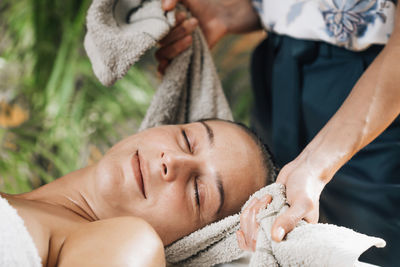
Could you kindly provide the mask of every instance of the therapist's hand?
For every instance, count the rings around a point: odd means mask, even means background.
[[[254,251],[256,246],[257,235],[258,233],[259,225],[256,220],[256,216],[260,210],[266,208],[268,204],[272,201],[272,197],[270,195],[266,195],[260,199],[255,198],[251,201],[246,209],[241,213],[240,220],[240,230],[236,232],[238,242],[239,246],[242,250],[249,250]]]
[[[171,30],[169,34],[160,41],[160,48],[156,51],[155,56],[159,63],[158,67],[158,71],[160,74],[164,74],[166,67],[169,65],[170,61],[188,48],[189,48],[192,43],[192,34],[198,25],[198,21],[195,17],[187,18],[187,12],[176,12],[176,26]]]
[[[323,179],[323,175],[317,167],[312,166],[306,158],[300,155],[298,158],[283,167],[278,176],[276,182],[285,185],[286,189],[287,202],[290,207],[284,213],[277,217],[271,229],[271,236],[274,241],[279,242],[284,238],[286,234],[293,230],[297,223],[303,219],[310,223],[317,223],[319,216],[319,198],[327,180]],[[252,202],[243,212],[241,218],[241,229],[237,232],[237,236],[239,247],[245,250],[255,250],[257,234],[259,226],[255,219],[255,217],[260,208],[266,208],[266,202],[260,201]],[[271,202],[271,197],[267,195],[267,203]]]
[[[290,207],[276,219],[272,227],[271,232],[272,239],[277,242],[280,242],[286,234],[293,230],[297,223],[303,219],[310,223],[317,223],[319,218],[319,201],[320,195],[326,183],[318,168],[314,167],[307,159],[303,159],[301,156],[283,167],[278,176],[276,182],[285,185],[287,201]]]
[[[199,25],[210,48],[211,48],[224,36],[228,33],[233,33],[237,34],[249,32],[256,30],[261,29],[261,25],[257,14],[249,0],[162,0],[162,8],[166,11],[173,10],[179,1],[190,11],[193,18],[190,18],[186,13],[180,14],[176,26],[160,43],[161,47],[156,53],[156,58],[159,63],[158,71],[163,74],[170,61],[189,47],[192,41],[191,36],[197,25]]]
[[[217,0],[219,1],[213,0],[162,0],[162,7],[165,11],[169,11],[175,8],[178,2],[182,3],[198,21],[201,28],[208,43],[210,48],[212,47],[227,33],[229,20],[227,16],[227,12],[229,12],[231,8],[223,3],[227,0]],[[243,0],[228,0],[231,2],[238,2]],[[173,34],[172,32],[169,34]]]
[[[162,0],[162,8],[166,11],[173,10],[179,1],[189,9],[193,17],[190,18],[187,13],[182,11],[176,14],[176,25],[164,39],[160,41],[160,47],[156,52],[156,58],[159,63],[158,70],[161,74],[164,74],[166,68],[169,64],[171,60],[184,51],[192,44],[192,33],[199,24],[210,48],[214,46],[227,32],[227,28],[222,19],[223,10],[220,10],[222,6],[217,1],[205,0]]]

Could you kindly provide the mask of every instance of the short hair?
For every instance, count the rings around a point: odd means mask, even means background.
[[[216,121],[220,121],[232,124],[236,126],[242,130],[254,141],[258,148],[260,156],[261,156],[262,164],[266,172],[266,178],[265,176],[266,185],[268,185],[275,182],[278,171],[278,168],[275,161],[270,149],[266,144],[262,142],[261,138],[250,128],[241,122],[237,122],[223,119],[215,118],[209,118],[205,119],[201,119],[196,122]]]

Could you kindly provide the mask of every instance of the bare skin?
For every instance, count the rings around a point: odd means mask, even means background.
[[[371,142],[390,125],[400,113],[400,92],[399,88],[400,78],[397,65],[400,60],[400,7],[397,5],[395,28],[387,45],[362,76],[356,84],[342,106],[300,154],[297,158],[283,167],[277,178],[277,182],[285,185],[287,197],[290,208],[283,214],[276,219],[271,231],[272,238],[278,242],[282,240],[286,234],[292,230],[299,221],[303,219],[311,223],[317,223],[319,216],[319,200],[321,192],[337,171],[360,150]],[[203,1],[195,0],[180,1],[187,6],[198,21],[206,35],[220,37],[208,42],[211,46],[225,34],[235,32],[228,27],[233,21],[237,25],[242,23],[242,29],[252,30],[257,29],[256,19],[257,15],[254,10],[250,10],[251,1],[244,1],[226,0],[226,3],[237,3],[238,5],[225,5],[225,10],[217,14],[208,11],[204,12]],[[271,200],[269,198],[253,202],[241,218],[242,229],[237,233],[239,245],[246,250],[254,250],[256,234],[258,230],[258,225],[254,218],[256,211],[265,206]],[[169,60],[186,49],[180,42],[179,36],[167,36],[166,39],[175,41],[167,44],[162,44],[157,57],[160,63],[159,68],[161,72],[166,68]],[[195,26],[189,27],[181,17],[176,27],[185,28],[188,36],[193,30]],[[179,0],[163,0],[165,10],[171,10]],[[207,27],[208,16],[213,16],[213,21],[220,21],[219,27]],[[221,3],[218,7],[213,7],[212,11],[220,9],[225,1],[210,1],[204,2]],[[235,9],[243,12],[234,13]],[[207,31],[216,31],[213,34]],[[230,17],[224,16],[231,13]]]
[[[24,197],[3,195],[18,212],[32,237],[41,258],[43,266],[59,266],[63,267],[84,266],[165,266],[163,243],[158,235],[148,223],[137,217],[118,217],[110,219],[93,221],[83,218],[79,212],[71,210],[65,206],[57,205],[34,200],[28,200]]]
[[[19,195],[3,195],[21,216],[38,250],[44,266],[165,266],[163,247],[216,220],[238,212],[251,193],[265,185],[266,171],[263,166],[255,142],[238,126],[224,122],[210,121],[206,123],[195,123],[183,125],[170,125],[150,129],[127,138],[112,147],[102,159],[94,165],[75,171],[31,192]]]

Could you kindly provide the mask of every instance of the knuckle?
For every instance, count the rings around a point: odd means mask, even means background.
[[[196,27],[197,23],[197,21],[193,19],[190,19],[186,20],[184,24],[185,30],[187,33],[191,33]]]
[[[190,24],[187,19],[183,25],[182,24],[181,34],[184,35],[188,34],[190,31]]]
[[[299,220],[299,218],[293,214],[290,214],[287,219],[288,225],[292,228],[296,226],[296,225]]]
[[[185,35],[187,30],[186,29],[185,25],[187,24],[183,23],[182,25],[176,28],[174,32],[174,36],[183,36]]]
[[[186,12],[180,11],[176,13],[176,17],[177,23],[178,23],[185,19],[187,15],[186,16]]]
[[[281,225],[287,231],[289,231],[294,228],[297,224],[297,220],[298,218],[292,214],[287,214],[280,217],[276,220],[276,225]]]

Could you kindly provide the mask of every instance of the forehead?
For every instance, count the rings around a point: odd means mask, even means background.
[[[264,185],[265,170],[264,170],[259,149],[251,137],[242,129],[238,126],[231,123],[220,121],[207,121],[206,123],[211,129],[213,133],[213,145],[208,154],[210,167],[208,168],[213,168],[215,172],[218,172],[223,184],[225,196],[225,201],[222,212],[224,216],[226,216],[239,211],[241,207],[251,194],[256,191]],[[197,131],[203,134],[204,138],[208,139],[205,127],[196,122]]]

